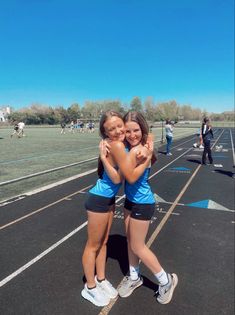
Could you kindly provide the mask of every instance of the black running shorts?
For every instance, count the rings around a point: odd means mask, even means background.
[[[93,194],[92,193],[88,193],[87,196],[85,203],[85,208],[90,211],[94,212],[105,213],[109,211],[111,206],[115,204],[115,197],[109,198]]]
[[[134,203],[129,200],[127,198],[125,199],[124,208],[130,211],[131,213],[131,217],[138,220],[144,220],[148,221],[151,220],[152,217],[155,209],[155,203],[151,204],[140,204]]]

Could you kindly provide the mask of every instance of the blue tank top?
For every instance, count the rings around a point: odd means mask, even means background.
[[[134,184],[129,184],[126,180],[125,183],[125,192],[127,199],[131,201],[132,202],[139,204],[154,204],[155,202],[154,196],[151,190],[151,188],[148,182],[149,172],[150,174],[150,168],[146,168],[144,172]]]
[[[114,197],[117,193],[122,183],[116,184],[114,184],[108,175],[104,169],[104,171],[102,176],[102,180],[100,177],[97,181],[95,185],[89,191],[90,193],[101,196],[105,197],[110,198]]]

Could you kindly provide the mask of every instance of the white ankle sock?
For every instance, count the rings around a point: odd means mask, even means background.
[[[164,270],[163,268],[161,271],[155,274],[154,274],[159,284],[160,285],[162,286],[167,284],[168,282],[168,278],[167,274]]]
[[[135,266],[131,266],[130,264],[129,269],[131,281],[132,279],[133,281],[138,279],[139,277],[139,265]]]

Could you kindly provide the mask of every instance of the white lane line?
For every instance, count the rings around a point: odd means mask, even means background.
[[[87,225],[88,221],[86,221],[74,230],[68,234],[60,240],[34,258],[24,265],[2,280],[0,282],[0,287],[4,286],[6,283],[10,281],[25,270],[38,261],[43,257],[49,253],[71,237],[78,232]],[[124,198],[126,196],[124,195],[122,196],[120,196],[117,200],[117,202]],[[91,186],[90,184],[89,188]]]
[[[54,202],[47,205],[32,212],[19,218],[4,225],[0,226],[0,230],[2,230],[8,227],[21,221],[46,209],[61,202],[61,201],[65,201],[69,198],[77,194],[82,192],[87,189],[91,187],[93,185],[90,185],[78,191],[64,197]]]
[[[196,175],[202,165],[200,165],[202,164],[198,165],[194,172],[189,179],[175,200],[172,205],[164,216],[163,218],[149,239],[146,245],[148,247],[150,247],[157,236],[158,235],[170,216],[177,205],[179,201],[189,186],[193,179]],[[109,314],[110,311],[116,302],[119,298],[119,296],[118,295],[115,299],[111,300],[109,304],[101,309],[100,313],[97,315],[105,315]],[[123,281],[124,281],[125,277],[124,277],[119,284],[117,288],[117,289],[121,286]],[[187,152],[192,149],[193,148],[191,148],[181,155],[182,156]],[[157,172],[152,175],[152,177],[158,173],[159,172]],[[164,169],[165,167],[161,168]],[[222,135],[223,131],[221,134]],[[173,162],[169,163],[170,164]]]
[[[61,166],[56,168],[43,171],[32,174],[27,175],[22,177],[10,180],[4,182],[0,182],[0,186],[6,185],[12,183],[20,181],[24,179],[26,179],[41,175],[45,174],[59,170],[73,166],[85,163],[90,161],[98,159],[96,158],[98,157],[94,157],[83,161],[78,162],[67,165]]]
[[[38,261],[43,257],[49,253],[61,244],[67,240],[87,225],[87,221],[81,225],[54,244],[46,250],[42,252],[42,253],[35,257],[30,261],[18,269],[8,276],[2,280],[0,282],[0,287],[4,286],[6,283],[10,281],[25,270]]]
[[[64,179],[59,181],[42,187],[26,193],[14,196],[9,199],[4,200],[0,202],[0,207],[13,203],[25,198],[25,197],[44,191],[57,186],[68,182],[78,178],[81,177],[85,176],[89,174],[97,171],[97,168],[96,168],[89,171]],[[172,149],[177,148],[177,147],[190,141],[192,141],[192,139],[190,139],[176,146],[173,146]],[[83,162],[88,161],[90,160],[85,160],[78,163],[85,163]],[[18,179],[13,179],[13,181],[16,181]],[[158,143],[160,141],[153,141]],[[96,158],[91,158],[94,159]]]
[[[56,182],[42,187],[28,192],[17,196],[15,196],[7,200],[3,201],[0,203],[0,207],[4,206],[11,203],[18,201],[28,196],[30,196],[47,190],[63,184],[68,182],[85,176],[95,172],[97,171],[97,168],[90,170],[82,173]]]
[[[187,153],[194,148],[190,148],[187,150],[182,154],[167,164],[156,172],[152,174],[149,178],[150,179],[154,176],[158,174],[160,172],[166,168],[181,157]]]
[[[63,238],[56,243],[40,254],[27,263],[5,278],[0,282],[0,287],[4,285],[25,270],[35,263],[50,252],[57,247],[62,243],[68,239],[80,230],[87,225],[87,221],[85,222],[77,228],[68,234]],[[122,195],[115,201],[118,202],[124,198],[125,196],[126,195]],[[103,310],[101,310],[100,314],[106,314],[108,313],[103,313]],[[115,303],[117,298],[116,299],[112,301]],[[65,199],[70,196],[66,196]],[[173,207],[173,204],[172,206],[168,211]],[[168,215],[166,213],[166,215],[164,217]],[[93,185],[88,186],[89,187]],[[162,219],[161,223],[163,221]]]

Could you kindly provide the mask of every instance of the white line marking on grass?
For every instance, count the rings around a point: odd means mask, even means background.
[[[61,244],[67,240],[87,225],[87,221],[86,221],[74,230],[68,234],[60,240],[54,244],[46,250],[40,254],[24,265],[8,276],[2,280],[0,282],[0,287],[4,286],[5,284],[14,278],[32,265],[38,261],[43,257],[53,250]]]

